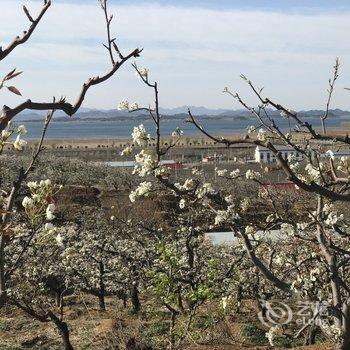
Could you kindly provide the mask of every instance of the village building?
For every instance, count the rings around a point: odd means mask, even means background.
[[[261,163],[271,163],[276,162],[276,158],[273,152],[269,149],[261,146],[257,146],[255,150],[255,154],[254,158],[256,162]],[[284,145],[274,145],[274,146],[278,152],[280,152],[283,158],[286,159],[291,155],[295,157],[296,160],[301,160],[301,154],[294,149],[293,147]]]
[[[260,163],[272,163],[276,162],[276,158],[273,152],[269,149],[261,146],[257,146],[255,150],[254,158],[255,162]],[[292,147],[287,145],[274,145],[275,149],[281,154],[284,159],[286,159],[290,156],[294,156],[296,160],[302,160],[302,154],[296,150]],[[320,158],[328,158],[339,159],[342,157],[350,157],[350,150],[346,149],[338,149],[336,150],[329,150],[324,153],[320,155],[319,154]],[[312,159],[315,155],[312,150]]]

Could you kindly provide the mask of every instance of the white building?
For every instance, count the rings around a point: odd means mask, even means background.
[[[259,146],[257,146],[255,150],[255,161],[259,163],[271,163],[276,162],[276,158],[273,152],[267,148]],[[301,160],[302,158],[301,154],[295,150],[295,149],[290,146],[282,145],[274,145],[277,151],[281,153],[282,157],[285,159],[287,159],[289,155],[293,155],[297,160]]]
[[[262,163],[271,163],[276,162],[276,158],[273,152],[267,148],[259,146],[257,146],[255,150],[255,154],[254,158],[255,162]],[[295,150],[293,147],[285,145],[274,145],[277,151],[281,154],[284,159],[287,159],[289,155],[293,155],[296,160],[302,160],[302,154]],[[346,149],[341,149],[339,150],[329,150],[323,154],[319,154],[319,158],[324,158],[328,157],[329,158],[338,159],[342,157],[350,157],[350,150]],[[310,152],[313,159],[315,155],[314,151]]]

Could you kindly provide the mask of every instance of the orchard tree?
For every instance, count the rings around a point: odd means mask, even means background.
[[[225,309],[227,301],[235,294],[238,278],[236,266],[243,256],[239,257],[240,253],[224,247],[214,247],[206,238],[199,217],[193,218],[191,210],[184,209],[169,219],[169,225],[164,232],[156,246],[157,257],[149,273],[150,279],[150,290],[156,305],[165,307],[170,314],[169,340],[169,349],[180,348],[186,339],[201,308],[205,308],[208,302],[215,300],[224,300]]]
[[[139,56],[140,50],[136,49],[124,56],[111,34],[110,27],[113,17],[108,14],[107,0],[99,0],[106,21],[107,41],[105,45],[111,65],[109,70],[102,75],[89,78],[83,85],[77,99],[73,104],[69,102],[63,97],[59,99],[54,98],[50,101],[38,102],[30,99],[20,102],[17,106],[11,107],[5,105],[0,113],[0,154],[5,148],[12,147],[15,151],[20,152],[26,147],[27,143],[22,137],[26,132],[25,126],[13,127],[11,123],[16,116],[25,110],[38,110],[49,111],[44,121],[43,131],[39,142],[28,165],[20,168],[10,190],[1,189],[0,212],[1,217],[0,228],[0,306],[8,302],[17,306],[32,316],[39,318],[44,321],[49,320],[54,322],[58,328],[63,338],[65,349],[72,349],[67,333],[68,328],[54,311],[45,307],[45,312],[40,314],[35,311],[35,304],[31,304],[31,298],[23,299],[22,282],[32,286],[34,293],[40,293],[41,285],[36,283],[39,276],[36,272],[42,268],[38,265],[26,279],[21,278],[25,273],[27,266],[25,259],[29,258],[28,254],[35,248],[39,233],[45,230],[53,231],[48,222],[54,218],[53,212],[55,207],[54,198],[51,194],[45,192],[51,187],[51,180],[36,182],[31,182],[27,184],[30,191],[30,196],[25,197],[22,202],[22,206],[16,206],[18,196],[35,164],[42,149],[47,129],[55,111],[60,110],[64,112],[69,116],[73,116],[80,108],[90,88],[103,83],[114,76],[121,66],[131,58]],[[0,61],[4,61],[7,56],[14,53],[17,47],[27,42],[43,19],[52,4],[50,0],[45,0],[40,13],[34,18],[24,5],[23,10],[30,23],[29,28],[17,37],[8,45],[0,48]],[[0,83],[0,90],[5,89],[21,97],[21,92],[11,83],[21,72],[14,69],[3,77]],[[24,208],[26,220],[23,224],[17,221],[15,213]],[[21,248],[13,260],[10,252],[14,250],[12,246],[17,241],[21,241]],[[41,305],[40,297],[36,298],[33,294],[33,301],[38,300]],[[34,260],[40,265],[40,260]],[[13,289],[17,293],[12,293]],[[16,281],[20,284],[15,285]]]
[[[112,220],[101,209],[89,208],[81,208],[76,219],[76,230],[63,237],[62,245],[66,248],[62,254],[62,262],[65,267],[65,277],[69,285],[74,286],[75,292],[79,291],[96,296],[99,301],[99,307],[102,311],[106,310],[105,299],[106,295],[116,295],[123,287],[128,278],[127,267],[121,265],[117,259],[110,253],[114,245],[118,238],[118,231],[114,229]]]
[[[74,103],[69,103],[64,97],[57,100],[54,98],[50,101],[38,102],[28,99],[14,107],[4,106],[0,114],[0,152],[5,146],[12,145],[16,151],[22,151],[27,144],[20,136],[25,133],[25,129],[22,125],[17,129],[12,128],[10,122],[21,112],[25,110],[46,110],[50,111],[46,118],[41,140],[28,167],[21,168],[17,177],[14,181],[12,189],[6,193],[2,192],[3,201],[1,210],[0,239],[0,295],[2,305],[6,300],[7,280],[4,262],[5,260],[5,251],[7,246],[11,241],[11,232],[15,229],[16,223],[12,221],[14,208],[14,203],[17,195],[23,183],[32,169],[41,150],[47,128],[54,112],[59,109],[71,117],[79,110],[90,88],[96,85],[101,84],[114,76],[121,66],[132,57],[138,57],[140,53],[140,49],[136,49],[126,55],[122,53],[117,45],[116,41],[111,34],[110,27],[113,17],[108,13],[107,0],[99,0],[100,4],[106,20],[107,38],[107,42],[104,46],[106,47],[111,65],[110,70],[103,75],[90,78],[84,83],[77,99]],[[14,40],[7,46],[0,49],[0,61],[3,61],[9,55],[13,53],[17,46],[24,44],[31,36],[51,6],[51,0],[45,0],[42,9],[37,17],[33,17],[25,6],[23,7],[25,14],[30,22],[30,26],[22,35],[16,36]],[[21,73],[15,69],[5,75],[1,82],[0,88],[6,88],[13,93],[19,95],[21,94],[18,89],[10,84],[10,81]]]
[[[117,280],[123,288],[123,294],[131,301],[131,312],[136,315],[142,310],[142,294],[148,300],[149,272],[153,265],[156,258],[156,245],[163,231],[162,227],[154,225],[151,218],[146,219],[125,213],[120,213],[111,217],[114,228],[114,239],[109,252],[113,257],[116,262],[118,273],[123,273],[123,278],[119,277]]]
[[[30,194],[21,201],[25,212],[15,214],[16,226],[9,236],[9,244],[6,244],[4,265],[6,270],[7,290],[7,301],[41,322],[53,322],[62,337],[63,344],[65,349],[73,349],[69,337],[69,329],[67,324],[64,320],[64,304],[63,299],[68,289],[64,279],[64,266],[60,257],[62,252],[61,239],[63,232],[51,223],[55,218],[55,205],[52,200],[59,189],[48,180],[28,183]]]
[[[328,311],[332,319],[331,324],[321,324],[320,328],[324,333],[337,341],[342,349],[348,349],[350,345],[350,325],[349,236],[347,218],[344,214],[350,200],[349,161],[347,157],[337,158],[337,149],[349,149],[350,142],[348,136],[335,134],[327,128],[327,124],[335,83],[338,78],[339,64],[337,59],[334,68],[333,77],[329,80],[328,95],[324,114],[320,118],[321,131],[309,123],[303,116],[263,95],[263,89],[258,88],[246,77],[242,75],[242,79],[246,82],[257,99],[258,107],[250,107],[239,94],[225,87],[224,92],[236,100],[256,118],[256,125],[247,126],[247,134],[240,139],[233,139],[216,136],[201,125],[189,110],[188,121],[202,133],[217,144],[229,147],[241,143],[267,148],[271,153],[286,177],[302,195],[307,194],[310,198],[305,212],[297,216],[297,221],[278,206],[264,180],[261,172],[250,169],[243,173],[238,170],[218,169],[218,176],[222,177],[228,184],[225,188],[215,186],[212,182],[203,182],[195,168],[192,177],[181,183],[175,183],[167,169],[161,165],[161,160],[171,148],[176,146],[183,133],[179,128],[173,132],[174,140],[166,147],[162,146],[161,137],[161,116],[159,112],[159,96],[158,85],[149,81],[149,71],[133,65],[144,84],[154,90],[155,103],[153,108],[144,108],[124,101],[119,105],[132,111],[142,109],[148,111],[157,128],[153,138],[142,125],[135,127],[132,135],[134,144],[144,147],[135,157],[137,164],[133,172],[144,178],[138,187],[131,192],[130,198],[133,202],[139,197],[151,196],[159,188],[149,178],[155,177],[164,190],[170,190],[178,199],[179,206],[184,207],[190,203],[202,206],[212,213],[212,227],[228,227],[244,248],[252,263],[270,285],[289,296],[310,297],[319,301],[324,301],[325,296],[332,295]],[[248,202],[236,197],[235,193],[229,192],[230,184],[238,183],[244,179],[257,184],[256,196],[264,199],[266,207],[265,215],[254,218],[255,208]],[[261,231],[267,235],[274,229],[279,230],[286,235],[284,245],[275,245],[278,249],[271,257],[266,257],[266,250],[260,250]],[[271,110],[279,111],[282,118],[288,119],[291,127],[287,133],[280,125],[279,119],[271,115]],[[291,147],[300,157],[287,157],[278,150],[277,143]],[[286,249],[294,260],[280,271],[281,263],[285,257]],[[320,319],[320,312],[316,311],[313,320]],[[297,335],[306,331],[310,324],[300,330]],[[126,149],[123,153],[129,153],[131,149]],[[150,143],[156,144],[154,149]]]

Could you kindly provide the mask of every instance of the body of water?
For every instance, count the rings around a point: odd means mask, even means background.
[[[133,118],[129,120],[99,121],[85,120],[64,122],[60,121],[52,121],[47,132],[47,139],[97,139],[120,138],[129,138],[134,127],[142,123],[148,132],[152,134],[156,130],[153,121],[143,119],[139,121]],[[255,120],[247,120],[227,118],[217,118],[213,117],[209,118],[198,119],[198,121],[206,130],[215,135],[237,133],[245,133],[248,125],[257,125]],[[178,127],[183,130],[185,136],[192,136],[201,134],[199,130],[193,125],[177,118],[172,120],[170,116],[161,122],[161,130],[162,136],[170,136],[173,131]],[[43,124],[39,122],[23,122],[28,130],[27,139],[38,139],[41,135]],[[341,119],[331,119],[327,122],[328,127],[340,127]],[[280,119],[278,124],[284,130],[289,130],[290,127],[287,119]],[[318,118],[308,118],[308,121],[316,128],[320,127],[320,122]]]

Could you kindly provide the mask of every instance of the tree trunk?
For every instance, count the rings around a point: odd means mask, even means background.
[[[62,322],[59,328],[59,331],[61,335],[63,341],[64,347],[65,350],[74,350],[72,344],[71,346],[69,335],[70,337],[68,326],[66,322]]]
[[[0,307],[2,307],[6,302],[6,288],[5,277],[4,258],[5,238],[3,234],[1,234],[0,239]]]
[[[66,322],[60,320],[56,315],[51,312],[49,312],[50,317],[58,329],[59,332],[61,336],[63,342],[64,350],[74,350],[74,349],[70,341],[70,335],[68,326]]]
[[[99,300],[99,305],[100,311],[104,311],[106,310],[105,301],[105,297],[103,292],[102,294],[102,290],[98,296]]]
[[[315,325],[310,325],[305,336],[305,340],[303,345],[305,346],[309,345],[313,345],[315,344],[315,340],[317,333],[317,327],[313,326]]]
[[[185,311],[183,304],[181,292],[181,286],[179,285],[177,290],[178,296],[178,306],[182,313],[183,312]]]
[[[99,288],[100,288],[98,295],[99,299],[99,306],[101,311],[105,311],[106,310],[105,303],[105,292],[104,275],[105,271],[104,270],[104,266],[103,262],[99,262],[99,267],[100,279],[99,284],[100,284]]]
[[[174,348],[175,342],[175,332],[174,332],[176,320],[177,314],[174,309],[173,311],[172,309],[171,314],[171,321],[169,333],[170,333],[170,350],[172,350]]]
[[[61,306],[62,299],[61,297],[61,293],[59,292],[55,292],[55,302],[57,307],[60,308]]]
[[[256,297],[255,299],[258,311],[260,312],[262,317],[265,318],[266,316],[267,309],[264,302],[266,300],[263,300],[257,296]]]
[[[243,295],[243,289],[241,284],[238,284],[236,295],[236,312],[239,313],[241,308],[241,304]]]
[[[132,287],[131,293],[132,311],[135,314],[139,313],[141,306],[139,298],[139,293],[138,289],[137,284],[136,282],[133,282]]]
[[[342,311],[343,317],[342,322],[343,326],[342,327],[343,334],[343,338],[341,346],[341,350],[346,350],[350,349],[350,300],[348,299],[346,303],[343,304]]]
[[[349,335],[345,336],[344,337],[341,344],[340,349],[341,350],[349,350],[350,348],[350,342]]]

